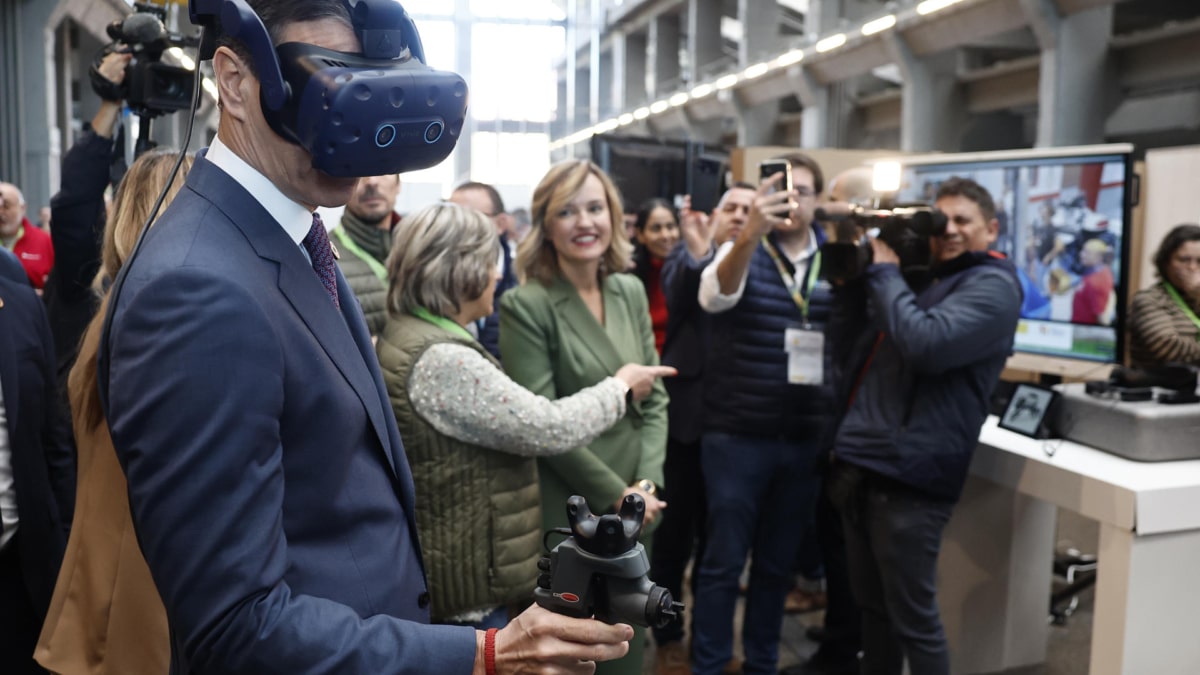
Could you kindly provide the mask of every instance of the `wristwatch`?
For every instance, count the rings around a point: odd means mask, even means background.
[[[640,479],[634,483],[634,486],[652,496],[656,494],[657,488],[656,484],[652,481],[648,479]]]

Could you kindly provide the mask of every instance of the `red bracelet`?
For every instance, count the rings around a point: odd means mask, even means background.
[[[485,638],[484,653],[485,669],[486,675],[496,675],[495,650],[495,639],[498,628],[491,628],[486,631]]]

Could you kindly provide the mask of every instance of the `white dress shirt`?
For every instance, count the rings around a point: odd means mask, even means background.
[[[4,548],[15,534],[18,524],[15,484],[12,467],[11,452],[6,411],[3,400],[2,388],[0,391],[0,549]]]
[[[205,156],[208,161],[226,173],[245,189],[283,228],[291,239],[308,255],[301,245],[312,226],[313,213],[304,206],[294,201],[282,193],[270,180],[246,162],[215,137]]]
[[[720,313],[731,309],[737,305],[743,295],[749,271],[749,264],[739,282],[737,289],[731,294],[722,294],[716,268],[733,248],[734,241],[727,241],[719,247],[711,262],[702,270],[698,298],[699,305],[708,313]],[[785,275],[784,281],[791,288],[797,275],[802,280],[807,273],[810,262],[818,250],[816,236],[810,232],[807,246],[797,257],[788,257],[794,268],[794,275]]]

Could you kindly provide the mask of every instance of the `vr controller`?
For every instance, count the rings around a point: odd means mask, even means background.
[[[639,495],[631,494],[624,498],[618,514],[593,515],[583,497],[574,495],[567,501],[567,514],[570,530],[553,530],[570,536],[539,561],[538,566],[541,571],[534,594],[537,605],[554,612],[580,618],[592,617],[609,624],[620,623],[662,627],[675,620],[683,612],[684,604],[674,601],[669,590],[656,585],[647,578],[649,563],[643,546],[638,541],[646,505]]]
[[[442,162],[455,147],[465,119],[469,89],[458,74],[427,67],[419,34],[410,16],[396,0],[342,0],[363,50],[362,55],[338,52],[303,43],[287,43],[274,46],[261,19],[244,0],[189,0],[190,21],[205,28],[199,59],[212,59],[218,35],[233,38],[247,46],[259,80],[263,110],[270,127],[280,136],[305,148],[312,155],[314,168],[332,176],[347,177],[379,175],[424,169]]]

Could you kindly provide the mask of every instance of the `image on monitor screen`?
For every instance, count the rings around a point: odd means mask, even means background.
[[[1018,351],[1104,362],[1119,362],[1122,352],[1124,278],[1127,267],[1127,224],[1129,209],[1129,155],[1125,153],[1042,156],[1031,154],[994,159],[951,160],[941,163],[914,163],[905,165],[898,202],[932,202],[941,183],[952,176],[972,178],[988,190],[995,201],[999,233],[993,248],[1007,255],[1016,265],[1025,296],[1014,347]]]

